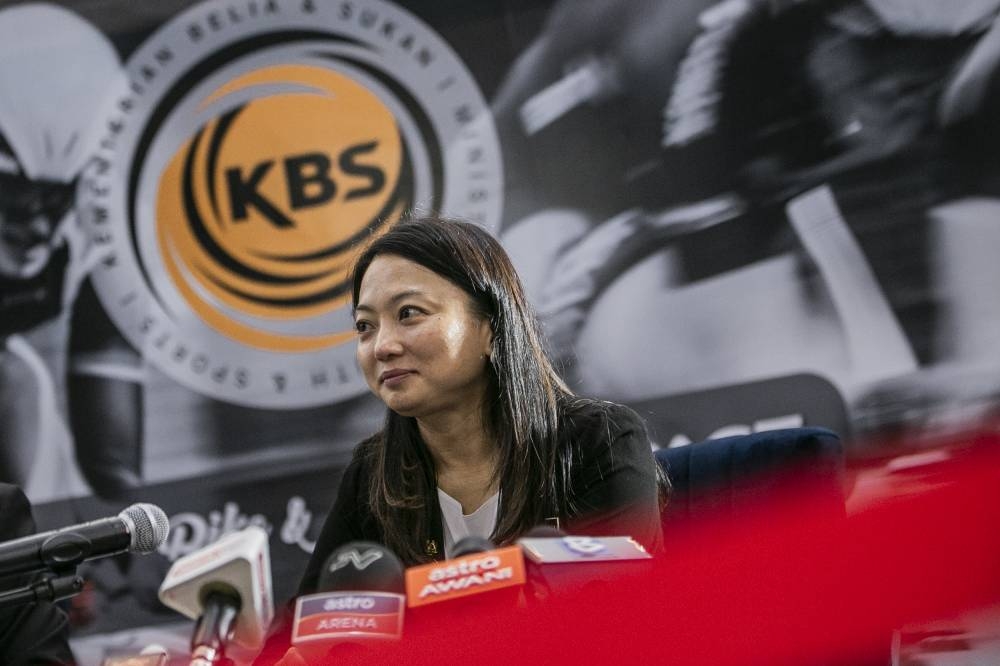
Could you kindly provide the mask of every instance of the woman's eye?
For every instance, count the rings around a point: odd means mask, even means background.
[[[399,314],[399,319],[405,319],[421,314],[420,310],[412,306],[405,306],[400,309]]]
[[[355,328],[358,334],[362,334],[369,331],[371,328],[371,324],[366,321],[363,320],[355,322]]]

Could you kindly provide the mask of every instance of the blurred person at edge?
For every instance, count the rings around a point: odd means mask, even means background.
[[[49,3],[26,3],[0,10],[0,480],[16,483],[36,502],[87,490],[70,463],[70,435],[59,412],[62,353],[68,333],[68,309],[86,272],[99,256],[87,239],[74,206],[78,177],[96,148],[100,127],[95,121],[111,87],[123,76],[119,58],[110,41],[98,29],[73,12]]]
[[[75,663],[68,641],[69,624],[65,615],[56,605],[47,601],[0,609],[0,662],[6,666],[43,665],[66,665]],[[21,490],[16,486],[0,482],[0,542],[28,536],[34,533],[34,523],[29,502]],[[13,590],[29,584],[36,579],[35,573],[4,577],[0,575],[0,591]]]
[[[652,551],[661,548],[660,510],[668,483],[653,459],[644,423],[632,410],[617,404],[574,396],[555,371],[543,347],[538,325],[513,267],[498,241],[482,228],[463,222],[426,218],[402,222],[372,242],[360,255],[353,272],[353,307],[358,338],[357,359],[371,390],[387,405],[383,429],[357,446],[300,585],[299,594],[315,593],[321,567],[335,548],[355,539],[384,543],[408,566],[448,558],[456,541],[473,534],[506,546],[537,525],[550,524],[575,534],[632,536]],[[281,653],[288,637],[275,630],[258,663]],[[300,652],[292,647],[280,663],[302,664]]]

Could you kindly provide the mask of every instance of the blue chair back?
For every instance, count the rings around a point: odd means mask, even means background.
[[[715,439],[676,448],[664,448],[655,452],[656,461],[664,468],[674,487],[664,515],[664,526],[709,516],[734,518],[746,511],[789,499],[788,487],[807,489],[812,497],[821,497],[823,510],[833,517],[844,516],[845,468],[843,444],[837,434],[824,428],[791,428]]]

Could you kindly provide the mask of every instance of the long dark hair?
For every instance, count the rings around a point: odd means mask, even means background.
[[[511,261],[497,240],[482,228],[470,223],[431,218],[403,221],[372,242],[357,259],[353,274],[353,304],[357,304],[361,283],[370,264],[377,255],[395,255],[414,262],[451,281],[469,295],[475,311],[489,321],[493,336],[489,366],[490,386],[484,422],[499,445],[499,457],[493,479],[503,491],[493,538],[498,543],[509,543],[556,512],[564,514],[571,499],[568,458],[558,455],[560,409],[573,395],[553,367],[544,348],[537,320]],[[369,507],[379,524],[386,545],[406,561],[426,561],[421,535],[430,535],[429,517],[424,505],[436,486],[433,466],[414,419],[388,410],[382,431],[362,445],[357,454],[365,457],[370,467]]]

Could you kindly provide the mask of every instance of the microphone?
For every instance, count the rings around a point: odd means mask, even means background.
[[[471,535],[463,538],[458,541],[453,548],[452,559],[476,553],[483,552],[494,549],[496,544],[485,538]]]
[[[556,564],[580,562],[595,562],[633,560],[649,560],[651,556],[644,547],[632,538],[624,536],[606,537],[597,537],[569,535],[533,536],[543,529],[548,530],[553,528],[535,528],[524,537],[518,540],[518,544],[524,549],[524,553],[530,560],[539,564]]]
[[[404,589],[402,564],[396,555],[386,548],[376,543],[360,541],[354,541],[344,545],[334,551],[325,563],[319,577],[318,588],[325,591],[344,591],[359,590],[376,591],[397,594],[403,594]]]
[[[249,650],[257,650],[261,645],[274,614],[267,532],[255,525],[227,535],[214,544],[178,559],[169,570],[159,590],[159,598],[167,606],[197,621],[191,642],[192,666],[218,663],[224,658],[226,648],[231,641]]]
[[[527,598],[534,603],[544,603],[560,595],[588,592],[596,594],[607,591],[612,587],[611,580],[647,573],[653,557],[640,544],[630,537],[596,537],[569,535],[550,526],[539,526],[531,530],[518,541],[525,554],[529,594]]]
[[[443,562],[433,563],[409,568],[406,572],[407,605],[412,608],[447,600],[470,596],[521,585],[525,582],[524,560],[521,548],[517,545],[497,549],[491,541],[478,537],[465,537],[456,543],[454,551],[457,556]]]
[[[522,538],[561,538],[569,535],[561,529],[550,524],[540,524],[528,531]]]
[[[85,561],[127,552],[146,554],[153,552],[166,540],[169,530],[169,521],[163,510],[153,504],[137,503],[126,508],[115,517],[101,519],[73,526],[32,535],[0,544],[0,576],[48,570],[60,571],[72,568]]]
[[[357,541],[347,543],[334,551],[325,562],[319,576],[318,593],[303,596],[297,599],[292,634],[292,645],[299,648],[328,648],[332,642],[342,645],[363,643],[372,640],[381,642],[399,639],[402,633],[403,617],[405,607],[403,565],[395,554],[381,545],[369,542]]]

